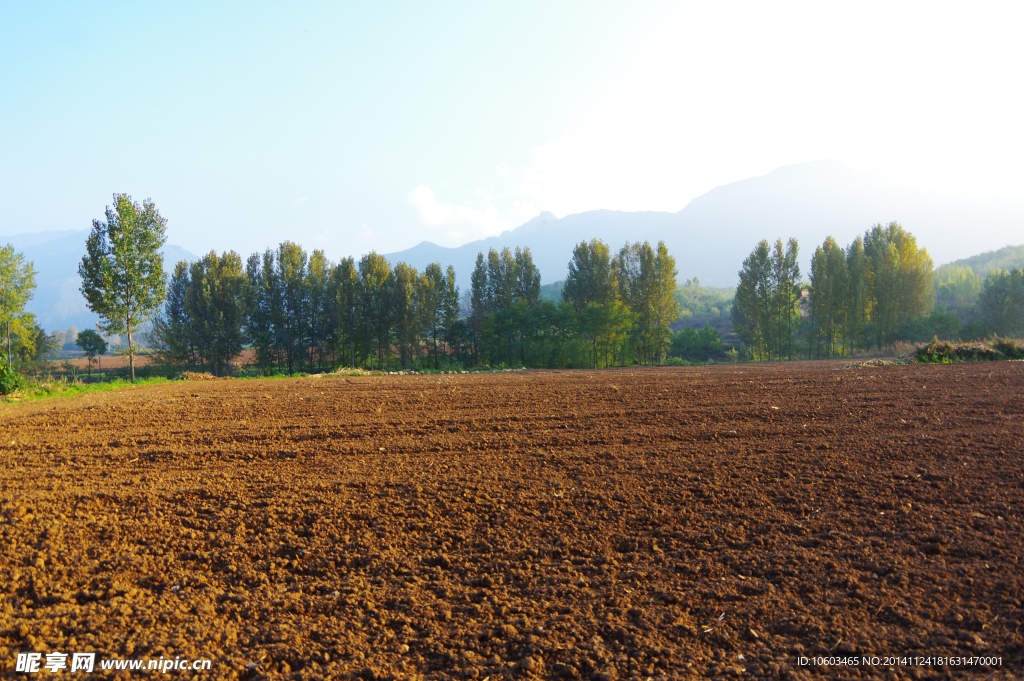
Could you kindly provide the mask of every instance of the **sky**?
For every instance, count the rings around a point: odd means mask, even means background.
[[[291,239],[332,257],[401,250],[426,240],[450,247],[511,229],[546,210],[558,216],[594,209],[677,211],[706,190],[793,163],[828,158],[946,198],[1019,199],[1024,179],[1023,3],[620,2],[254,2],[0,2],[0,234],[88,228],[118,191],[153,200],[168,223],[168,241],[196,253],[233,249],[244,255]]]

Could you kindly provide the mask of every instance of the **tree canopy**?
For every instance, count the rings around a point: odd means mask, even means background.
[[[14,353],[20,351],[24,345],[30,351],[34,348],[36,332],[34,316],[24,311],[26,303],[32,296],[35,286],[35,270],[32,262],[26,262],[24,255],[16,252],[11,244],[0,247],[0,329],[6,350],[6,356],[8,367]]]
[[[128,352],[131,377],[135,381],[135,335],[140,326],[154,314],[165,299],[166,276],[160,251],[166,240],[166,220],[159,213],[151,200],[147,199],[140,205],[125,194],[113,194],[113,205],[106,208],[106,222],[94,220],[86,245],[87,251],[78,269],[83,282],[81,289],[90,309],[101,317],[103,329],[108,333],[125,335],[128,340]]]

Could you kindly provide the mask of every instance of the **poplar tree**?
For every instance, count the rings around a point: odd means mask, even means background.
[[[775,344],[772,352],[778,359],[785,355],[791,359],[793,355],[793,341],[800,318],[800,314],[797,305],[801,293],[799,286],[800,269],[797,261],[798,253],[798,245],[796,239],[789,239],[784,248],[782,240],[778,239],[773,248],[771,262],[771,324],[774,328],[771,334]]]
[[[849,281],[845,253],[830,235],[825,241],[823,245],[816,248],[811,260],[810,288],[809,306],[816,340],[824,343],[824,353],[831,357],[844,352],[843,338],[844,334],[847,296]]]
[[[762,240],[745,260],[739,274],[739,280],[732,310],[734,326],[758,360],[770,358],[769,324],[771,313],[771,249],[767,240]]]
[[[452,345],[455,337],[456,327],[459,323],[460,306],[459,301],[460,293],[456,281],[456,272],[454,266],[448,265],[444,282],[445,292],[442,305],[443,313],[443,322],[445,337],[446,352],[450,357],[452,350]]]
[[[440,331],[446,325],[444,307],[447,291],[447,284],[444,273],[438,263],[429,263],[420,278],[419,292],[422,298],[421,304],[422,322],[423,328],[430,338],[435,369],[439,368],[439,358],[438,343]]]
[[[398,346],[400,363],[403,369],[407,369],[414,357],[420,334],[420,316],[417,303],[420,296],[417,290],[419,281],[418,271],[402,261],[395,265],[390,283],[392,288],[390,298],[391,313],[394,326],[394,337]]]
[[[331,325],[332,321],[331,310],[333,299],[331,288],[333,266],[322,250],[314,250],[310,256],[307,267],[306,288],[308,323],[307,335],[309,350],[309,362],[312,367],[316,354],[316,365],[323,370],[325,357],[331,347],[332,330]]]
[[[150,199],[146,199],[141,206],[125,194],[113,194],[113,207],[106,207],[106,223],[95,219],[86,244],[87,251],[78,269],[83,282],[81,289],[90,309],[101,317],[103,329],[108,333],[127,336],[131,380],[135,381],[135,335],[139,327],[153,315],[164,301],[166,278],[160,249],[166,241],[166,219],[161,216]]]
[[[361,258],[359,265],[361,319],[364,335],[371,358],[370,368],[373,369],[373,356],[377,358],[377,368],[386,370],[390,354],[390,345],[392,338],[392,322],[393,312],[391,295],[394,275],[390,263],[382,256],[373,251]]]
[[[25,305],[32,296],[35,286],[35,271],[32,261],[26,262],[23,254],[15,253],[14,248],[10,243],[0,248],[0,326],[3,332],[3,340],[6,346],[7,365],[9,368],[14,347],[12,337],[26,337],[34,327],[35,321],[33,315],[24,312]]]
[[[851,356],[857,347],[863,344],[864,329],[867,323],[870,306],[868,291],[868,264],[864,249],[863,237],[858,236],[846,249],[847,284],[844,303],[843,335],[844,351]]]
[[[277,272],[275,268],[275,253],[268,249],[261,254],[253,254],[247,259],[246,268],[247,285],[245,289],[246,301],[245,333],[248,340],[256,350],[258,364],[268,370],[275,363],[279,364],[281,355],[276,330],[280,325],[282,304]]]
[[[360,301],[361,297],[360,278],[353,258],[348,257],[341,260],[332,271],[331,283],[332,295],[332,341],[339,357],[347,357],[351,367],[356,367],[356,345],[359,330],[362,326]]]
[[[299,245],[285,240],[276,251],[277,282],[280,287],[281,314],[279,320],[279,332],[280,342],[290,374],[295,372],[296,363],[304,360],[308,343],[309,302],[306,278],[308,256]]]
[[[926,250],[918,248],[914,237],[895,221],[885,226],[878,224],[866,233],[864,239],[864,249],[868,267],[868,288],[870,299],[870,317],[875,326],[876,342],[879,347],[891,341],[901,323],[923,316],[934,306],[933,263]]]

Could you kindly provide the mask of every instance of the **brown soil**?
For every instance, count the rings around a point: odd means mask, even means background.
[[[0,409],[0,665],[13,676],[15,652],[91,651],[117,658],[211,658],[214,668],[196,678],[596,678],[685,678],[693,675],[801,678],[813,673],[869,678],[1008,678],[1024,672],[1022,613],[1024,530],[1024,363],[835,369],[843,363],[792,364],[443,376],[392,376],[168,384]],[[931,657],[932,665],[800,667],[800,655],[863,660],[862,656]],[[937,665],[935,656],[1002,658],[999,667]]]

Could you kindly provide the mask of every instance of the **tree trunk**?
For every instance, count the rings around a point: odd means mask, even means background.
[[[135,358],[132,332],[129,330],[127,334],[129,345],[129,359],[131,380],[134,384],[135,380]]]

